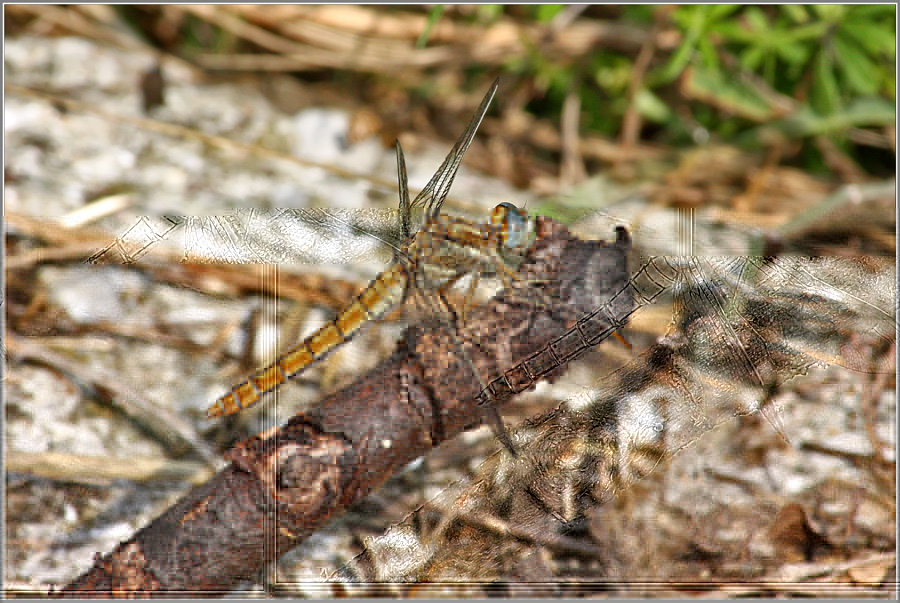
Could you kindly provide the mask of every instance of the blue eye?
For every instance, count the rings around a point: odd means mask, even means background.
[[[499,226],[501,233],[501,237],[504,247],[511,249],[515,249],[523,247],[527,245],[530,234],[530,225],[527,213],[515,206],[507,202],[503,202],[496,206],[492,213],[491,219],[494,225]]]

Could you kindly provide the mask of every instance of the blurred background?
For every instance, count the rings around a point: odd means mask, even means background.
[[[290,404],[210,424],[202,415],[207,405],[268,358],[332,316],[391,259],[360,242],[328,263],[317,257],[279,268],[277,290],[283,306],[272,310],[273,275],[252,266],[225,241],[191,243],[176,216],[214,216],[239,207],[271,212],[281,208],[371,209],[377,218],[396,208],[394,140],[404,145],[413,193],[426,184],[497,75],[501,87],[463,163],[444,212],[481,218],[502,200],[560,219],[584,237],[610,239],[617,223],[629,226],[638,255],[788,253],[853,257],[874,271],[893,268],[896,249],[896,8],[892,5],[677,6],[505,5],[366,6],[5,5],[5,160],[7,415],[7,584],[28,593],[63,584],[91,566],[94,552],[107,552],[221,465],[226,446],[284,419],[326,391],[347,382],[393,349],[403,326],[392,318],[290,388]],[[795,418],[800,430],[812,416],[837,416],[821,433],[846,438],[828,454],[850,468],[836,480],[834,464],[820,466],[803,498],[759,495],[767,478],[742,483],[749,506],[726,501],[716,521],[683,522],[684,510],[654,508],[635,518],[636,497],[624,496],[593,536],[621,555],[588,568],[568,559],[554,577],[714,580],[746,566],[765,576],[777,562],[797,559],[790,545],[773,544],[764,556],[747,543],[792,510],[793,530],[823,532],[845,561],[893,548],[894,485],[859,459],[892,441],[894,376],[863,386],[839,372],[799,387],[800,399],[817,398],[821,405]],[[320,533],[249,587],[275,592],[278,571],[295,580],[316,578],[358,552],[362,535],[377,534],[452,481],[466,478],[497,443],[483,428],[447,444]],[[759,466],[770,448],[790,455],[765,420],[736,423],[695,456],[745,467],[713,470],[722,483]],[[551,406],[633,357],[615,347],[504,410],[510,425]],[[670,328],[671,310],[636,314],[629,338],[639,351]],[[893,561],[875,560],[852,578],[875,591],[892,577]],[[660,506],[679,482],[660,478],[641,499]],[[267,258],[272,236],[242,242]],[[748,447],[720,453],[738,438]],[[107,250],[98,266],[83,260]],[[849,395],[863,388],[868,403]],[[832,500],[852,501],[834,511]]]
[[[876,182],[893,176],[895,164],[895,12],[892,6],[563,6],[247,6],[90,6],[68,7],[14,6],[7,9],[6,35],[79,36],[110,47],[156,54],[162,66],[180,65],[206,81],[227,81],[255,87],[276,109],[289,114],[314,104],[350,112],[349,143],[375,135],[387,146],[405,132],[451,140],[493,78],[502,76],[501,91],[469,163],[538,198],[567,191],[599,172],[619,181],[655,183],[654,201],[687,207],[711,204],[753,214],[747,222],[773,224],[789,220],[799,195],[827,193],[843,184]],[[144,109],[165,103],[166,73],[148,68],[140,86]]]

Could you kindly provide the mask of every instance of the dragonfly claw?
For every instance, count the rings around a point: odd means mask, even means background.
[[[518,455],[503,421],[496,407],[491,405],[484,405],[485,417],[495,435],[514,458],[518,458]]]

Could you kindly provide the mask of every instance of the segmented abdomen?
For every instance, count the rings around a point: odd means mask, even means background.
[[[322,327],[276,361],[233,388],[231,392],[217,400],[207,411],[207,418],[229,415],[259,403],[263,395],[323,358],[331,351],[348,341],[366,325],[381,318],[404,301],[409,278],[406,267],[402,264],[397,263],[373,280],[357,298],[334,319]]]

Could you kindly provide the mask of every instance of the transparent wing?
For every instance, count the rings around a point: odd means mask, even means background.
[[[896,317],[896,288],[893,271],[883,270],[870,275],[865,266],[843,258],[784,257],[771,262],[759,257],[726,257],[660,256],[649,258],[634,274],[623,290],[577,323],[572,330],[491,382],[484,403],[505,399],[530,387],[570,358],[566,350],[589,347],[606,338],[623,318],[617,306],[622,299],[633,299],[631,314],[660,300],[674,301],[681,319],[674,327],[688,336],[702,332],[703,342],[691,348],[697,351],[692,361],[698,371],[721,376],[723,381],[758,386],[770,381],[774,374],[782,382],[815,365],[836,364],[858,372],[887,372],[894,367],[873,367],[866,351],[849,344],[848,333],[864,334],[877,350],[890,345],[895,339]]]
[[[411,209],[424,208],[428,219],[432,218],[438,214],[442,204],[447,196],[459,166],[479,127],[498,88],[500,78],[497,78],[485,96],[465,131],[457,141],[440,167],[428,183],[411,204]]]
[[[399,140],[397,140],[396,147],[399,191],[400,199],[399,211],[400,229],[400,233],[404,241],[410,240],[412,236],[411,215],[410,199],[409,198],[407,173],[405,159]]]
[[[86,260],[92,263],[133,263],[156,248],[163,252],[176,255],[182,260],[198,263],[263,264],[299,264],[308,263],[353,264],[375,256],[380,258],[385,245],[395,248],[405,242],[403,227],[410,222],[409,214],[398,215],[396,210],[315,208],[263,210],[240,208],[222,214],[209,216],[140,216],[132,226]]]

